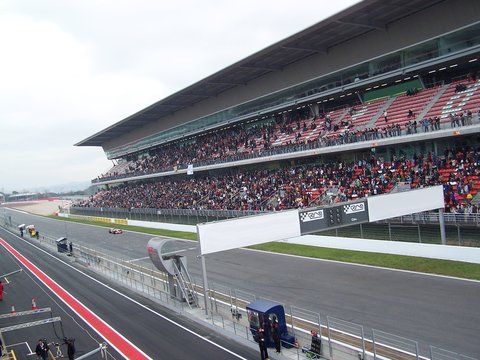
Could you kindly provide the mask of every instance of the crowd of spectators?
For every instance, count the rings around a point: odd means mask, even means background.
[[[364,141],[414,134],[421,132],[425,133],[442,129],[439,117],[416,119],[411,109],[406,116],[406,122],[388,123],[382,125],[369,127],[364,125],[358,126],[350,121],[354,107],[351,107],[349,117],[333,119],[327,114],[321,114],[312,118],[308,108],[276,115],[256,123],[245,123],[163,146],[139,155],[135,159],[128,162],[121,171],[117,171],[115,167],[109,172],[98,177],[93,182],[131,176],[136,176],[187,168],[189,164],[197,166],[274,154],[278,152],[292,151],[304,148],[308,149],[354,143]],[[448,120],[451,128],[473,124],[473,115],[471,111],[450,114]],[[314,137],[308,136],[316,128],[320,129]],[[288,140],[283,142],[278,140],[286,136]]]
[[[353,162],[333,161],[273,169],[265,169],[248,171],[243,169],[223,175],[204,175],[197,173],[191,176],[186,175],[160,178],[154,181],[132,182],[102,190],[77,206],[101,208],[128,208],[242,210],[258,210],[269,211],[312,206],[329,203],[340,202],[386,193],[399,184],[407,184],[410,189],[442,184],[444,188],[446,212],[477,213],[477,207],[469,202],[476,191],[475,179],[479,180],[480,170],[479,149],[469,147],[452,150],[446,149],[441,157],[431,153],[416,155],[410,158],[404,156],[394,157],[388,161],[373,155],[368,159]]]

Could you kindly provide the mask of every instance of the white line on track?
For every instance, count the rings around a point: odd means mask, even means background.
[[[135,262],[149,259],[148,255],[147,257],[138,258],[136,259],[132,259],[125,262],[127,263],[131,263]]]

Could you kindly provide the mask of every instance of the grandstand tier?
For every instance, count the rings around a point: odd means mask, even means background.
[[[343,201],[409,188],[444,184],[446,211],[477,212],[479,180],[480,81],[478,77],[480,50],[480,22],[480,10],[475,0],[415,1],[408,6],[388,4],[379,0],[365,0],[301,32],[279,42],[133,115],[77,144],[81,146],[100,145],[116,165],[93,181],[100,189],[99,193],[80,206],[142,207],[194,209],[271,211]],[[204,91],[205,97],[195,98],[192,94]],[[215,87],[215,97],[207,92]]]

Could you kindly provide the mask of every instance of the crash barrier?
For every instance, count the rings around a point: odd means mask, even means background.
[[[72,259],[95,271],[106,278],[127,287],[178,311],[189,313],[240,338],[254,342],[246,316],[246,305],[261,298],[253,294],[214,283],[210,284],[208,299],[209,314],[206,318],[204,309],[190,309],[187,303],[179,300],[170,294],[166,275],[147,263],[142,264],[132,263],[131,259],[121,258],[115,255],[95,250],[76,242],[74,246]],[[371,340],[365,337],[362,326],[332,317],[326,317],[325,325],[321,325],[321,314],[291,306],[284,306],[286,319],[289,332],[295,339],[295,343],[287,344],[290,348],[282,348],[282,352],[290,359],[304,359],[311,356],[312,330],[320,334],[321,344],[321,358],[339,358],[351,360],[383,358],[387,359],[418,360],[419,354],[417,342],[373,329]],[[461,355],[456,358],[441,357],[439,354],[451,353],[446,350],[436,348],[430,360],[475,360]],[[56,251],[56,239],[43,234],[38,243]],[[203,304],[204,292],[200,284],[193,278],[192,286],[200,299],[199,304]]]

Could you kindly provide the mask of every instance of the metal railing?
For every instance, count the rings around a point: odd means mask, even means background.
[[[195,225],[199,223],[222,220],[224,219],[235,218],[260,214],[265,212],[253,210],[227,210],[187,209],[161,209],[145,208],[139,209],[135,208],[131,209],[121,208],[93,208],[72,206],[69,210],[71,214],[78,215],[95,216],[109,218],[113,218],[148,221],[183,224]]]
[[[184,218],[191,218],[192,220],[209,218],[217,220],[262,214],[263,213],[268,213],[268,211],[251,210],[220,210],[198,209],[165,209],[143,208],[134,208],[130,209],[124,208],[110,208],[106,207],[102,208],[71,206],[69,210],[71,214],[93,216],[120,218],[126,218],[134,220],[145,220],[150,219],[153,221],[167,220],[164,222],[176,222]],[[423,212],[401,216],[378,222],[380,223],[423,224],[439,224],[439,212]],[[480,213],[444,213],[444,219],[446,224],[454,224],[480,226]]]

